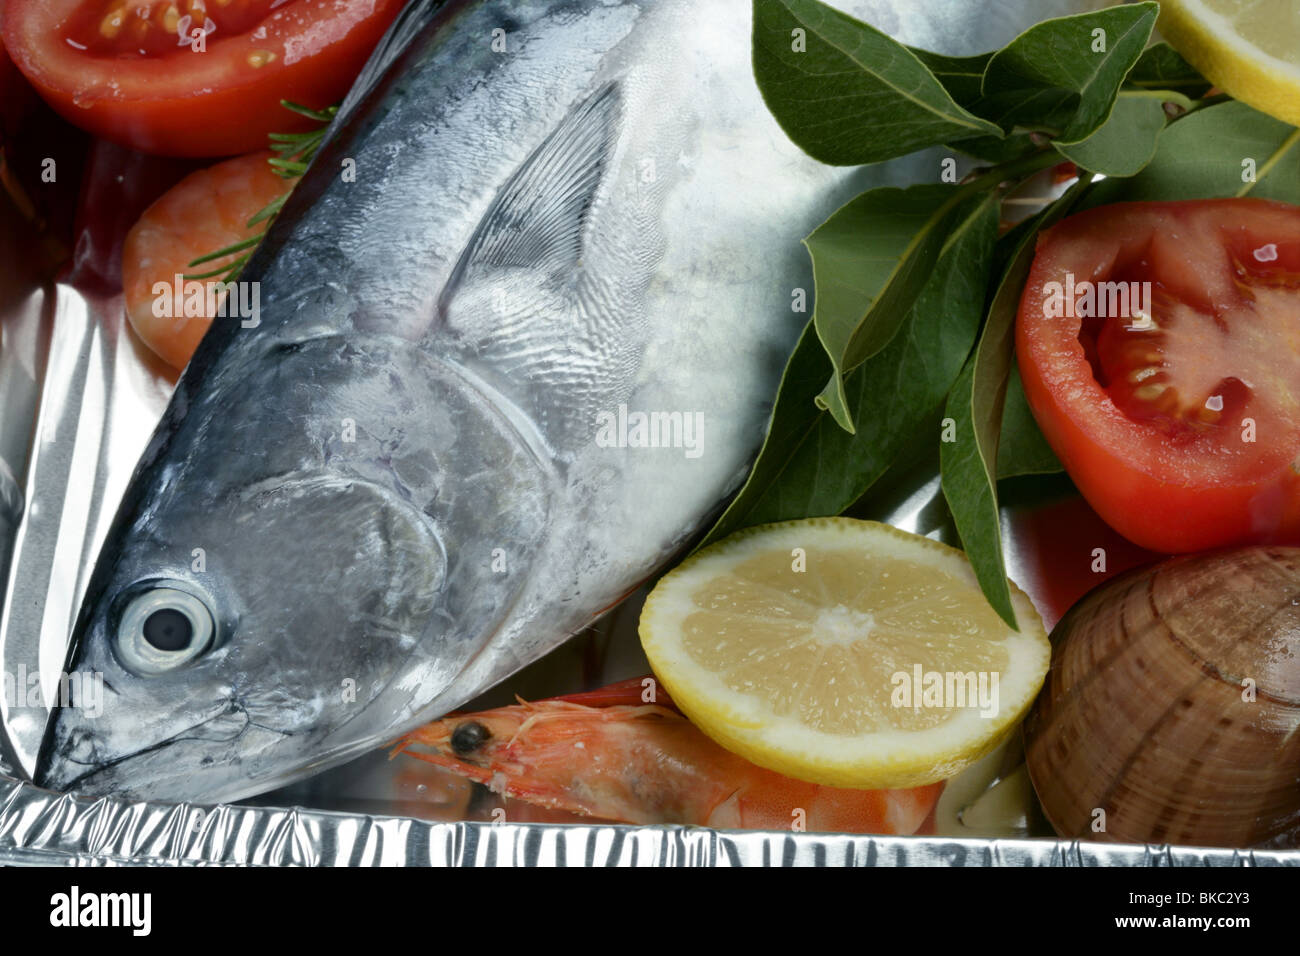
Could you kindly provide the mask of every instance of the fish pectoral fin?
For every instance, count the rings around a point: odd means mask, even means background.
[[[621,99],[616,84],[609,82],[576,106],[501,188],[475,231],[440,297],[439,316],[445,318],[462,284],[483,272],[512,267],[531,270],[540,281],[573,270],[580,263],[587,215],[595,199],[617,138]]]
[[[468,365],[539,424],[552,447],[561,453],[588,442],[595,414],[617,402],[638,362],[642,340],[643,290],[648,278],[609,267],[609,250],[590,248],[589,221],[598,203],[601,184],[610,171],[623,117],[619,87],[611,81],[577,104],[499,190],[467,245],[439,299],[434,330],[451,332]]]

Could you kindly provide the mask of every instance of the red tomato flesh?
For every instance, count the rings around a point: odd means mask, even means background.
[[[282,98],[318,109],[340,100],[402,4],[402,0],[3,0],[3,40],[14,61],[45,99],[70,122],[95,134],[147,152],[181,156],[222,156],[266,148],[268,133],[305,129],[310,123],[279,106]]]
[[[1071,216],[1042,234],[1021,302],[1015,342],[1028,402],[1042,430],[1084,497],[1110,525],[1139,546],[1168,553],[1239,543],[1300,542],[1300,208],[1262,199],[1113,204]]]

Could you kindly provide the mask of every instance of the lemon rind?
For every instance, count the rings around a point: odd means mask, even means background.
[[[1218,87],[1239,100],[1286,123],[1300,126],[1300,64],[1291,63],[1253,45],[1237,31],[1229,19],[1196,0],[1165,0],[1159,22],[1161,33],[1189,62]]]

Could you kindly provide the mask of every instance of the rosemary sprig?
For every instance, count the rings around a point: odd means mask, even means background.
[[[270,133],[270,148],[274,155],[268,161],[277,174],[287,180],[295,180],[304,173],[320,146],[338,109],[337,104],[322,110],[315,110],[283,99],[280,104],[287,109],[321,124],[318,129],[300,133]],[[270,202],[247,222],[249,229],[264,222],[267,226],[258,234],[192,260],[187,265],[191,268],[238,254],[235,259],[213,270],[197,273],[186,273],[183,278],[195,280],[218,278],[224,282],[235,282],[271,223],[281,210],[293,187],[291,185],[287,191]]]

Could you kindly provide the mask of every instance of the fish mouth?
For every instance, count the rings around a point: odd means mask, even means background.
[[[88,764],[68,755],[52,751],[47,753],[43,746],[33,777],[36,786],[53,791],[66,793],[75,792],[96,796],[114,793],[133,795],[117,786],[119,779],[131,776],[122,772],[132,761],[141,760],[147,762],[148,756],[176,743],[180,739],[178,735],[132,753],[100,763]]]
[[[107,737],[76,718],[68,719],[62,711],[51,720],[33,775],[33,784],[46,790],[89,796],[114,796],[126,798],[183,802],[194,795],[196,777],[212,778],[201,790],[214,802],[246,796],[275,784],[260,786],[251,781],[238,755],[260,752],[287,734],[254,725],[242,711],[225,710],[153,743],[117,756],[101,756]]]

